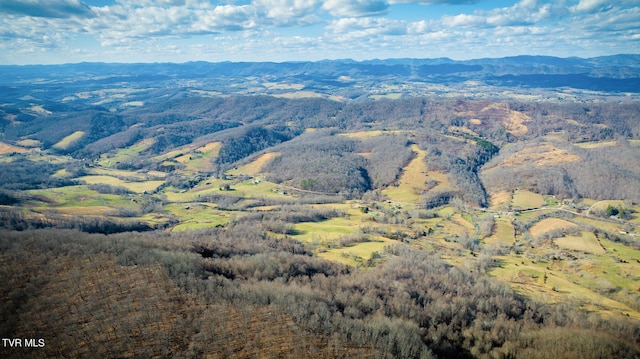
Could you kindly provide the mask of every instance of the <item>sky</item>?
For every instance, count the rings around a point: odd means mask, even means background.
[[[277,61],[314,61],[326,59],[449,58],[458,60],[524,55],[536,55],[592,57],[624,53],[640,54],[640,0],[325,0],[64,0],[0,0],[0,64],[46,64],[95,62]]]

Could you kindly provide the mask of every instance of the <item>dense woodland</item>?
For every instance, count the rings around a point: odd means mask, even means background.
[[[389,260],[375,268],[361,270],[325,261],[310,255],[302,245],[290,240],[272,240],[248,226],[240,225],[179,235],[162,233],[131,233],[106,236],[59,230],[3,231],[0,236],[2,275],[6,285],[2,286],[1,335],[7,338],[45,338],[47,345],[43,349],[3,350],[2,357],[60,356],[145,357],[255,357],[367,357],[376,358],[485,357],[544,358],[550,356],[568,358],[632,358],[640,355],[640,327],[636,321],[609,320],[577,310],[569,303],[546,307],[522,297],[506,286],[479,273],[449,266],[432,253],[391,246],[386,249]]]

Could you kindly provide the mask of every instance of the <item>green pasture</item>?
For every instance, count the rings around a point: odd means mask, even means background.
[[[591,208],[591,212],[605,212],[608,206],[616,207],[619,208],[623,208],[627,207],[624,201],[620,200],[606,200],[604,201],[599,201],[593,204]]]
[[[32,139],[22,139],[24,140],[17,141],[16,144],[23,147],[34,148],[40,147],[42,144],[42,142],[38,140]]]
[[[174,159],[184,165],[184,171],[189,173],[198,172],[211,172],[215,171],[215,166],[213,162],[217,156],[220,148],[215,149],[201,150],[203,151],[194,150],[179,156]]]
[[[613,232],[617,232],[621,230],[623,226],[622,224],[605,220],[601,220],[597,219],[581,217],[576,217],[572,219],[572,222],[590,225],[597,228]]]
[[[32,190],[25,191],[28,195],[43,199],[51,205],[56,206],[79,207],[89,207],[93,206],[104,207],[109,207],[136,208],[137,206],[130,198],[126,196],[107,194],[101,194],[95,191],[89,189],[85,186],[79,185],[77,186],[69,186],[56,188]]]
[[[92,205],[90,206],[63,206],[55,208],[55,212],[60,214],[73,215],[98,216],[107,216],[113,215],[117,212],[113,207]]]
[[[64,168],[55,172],[51,177],[56,178],[68,178],[72,176],[65,168]]]
[[[555,239],[555,244],[561,248],[566,249],[585,252],[593,254],[603,254],[605,253],[604,249],[600,245],[598,241],[593,232],[582,231],[580,235],[577,236],[573,235],[561,237]]]
[[[515,212],[515,218],[522,223],[527,224],[532,224],[539,221],[541,217],[548,216],[552,214],[558,210],[553,208],[546,209],[526,211],[527,212]]]
[[[133,160],[143,151],[147,149],[155,143],[155,139],[151,138],[147,138],[137,142],[131,146],[125,148],[119,149],[114,152],[107,154],[102,154],[98,163],[101,167],[110,167],[114,165],[118,162],[122,163],[129,162]]]
[[[514,228],[512,224],[510,219],[502,217],[495,219],[494,224],[495,222],[494,229],[492,235],[484,239],[484,243],[490,245],[507,246],[511,246],[514,241]]]
[[[491,193],[490,206],[489,208],[493,210],[508,211],[512,200],[512,194],[508,191],[503,190],[495,193]]]
[[[355,222],[349,219],[341,217],[337,217],[318,222],[304,222],[295,224],[294,229],[296,233],[293,237],[296,239],[307,243],[318,240],[325,243],[332,242],[337,240],[345,235],[356,234],[360,226],[360,222]]]
[[[261,155],[257,158],[251,162],[231,170],[227,171],[228,174],[236,176],[239,175],[243,175],[256,176],[261,173],[261,169],[272,159],[280,155],[280,152],[270,152]]]
[[[411,148],[417,155],[403,170],[398,181],[398,185],[385,188],[382,193],[394,202],[399,202],[407,204],[416,204],[420,202],[425,183],[428,179],[427,174],[427,169],[425,161],[426,156],[426,152],[422,150],[416,145],[412,145]]]
[[[545,205],[546,201],[542,195],[530,191],[522,190],[516,190],[513,195],[512,206],[515,209],[522,209],[539,208]]]
[[[84,137],[85,133],[86,132],[81,131],[77,131],[65,137],[60,141],[52,146],[54,148],[63,150],[67,149],[72,145],[83,137]]]
[[[89,184],[105,184],[113,186],[119,186],[124,187],[128,189],[133,192],[139,193],[148,192],[153,192],[165,182],[161,180],[140,181],[134,182],[130,181],[126,181],[113,177],[105,175],[90,175],[80,177],[77,179]]]
[[[174,231],[184,231],[191,230],[214,227],[218,225],[224,225],[228,223],[233,214],[232,212],[216,210],[216,204],[202,203],[190,203],[188,204],[168,204],[163,207],[165,212],[175,217],[180,223],[171,229]]]
[[[328,249],[318,253],[318,256],[328,260],[339,262],[349,265],[356,265],[359,263],[370,259],[374,253],[382,253],[384,249],[390,242],[389,240],[378,239],[367,242],[361,242],[345,247]]]
[[[195,187],[189,190],[178,190],[172,187],[165,188],[163,192],[169,202],[187,202],[198,201],[199,197],[203,197],[214,194],[233,196],[240,196],[245,198],[256,199],[264,198],[281,199],[289,196],[277,193],[278,185],[269,182],[261,181],[256,183],[251,180],[236,183],[232,180],[212,179],[207,179],[202,181]],[[226,185],[230,185],[230,190],[221,190],[220,188]]]
[[[563,219],[555,218],[544,218],[533,225],[529,229],[529,233],[534,237],[538,237],[552,231],[559,230],[574,228],[577,226],[576,224]]]
[[[162,179],[166,177],[166,173],[157,171],[132,171],[126,170],[110,169],[98,167],[88,169],[88,173],[95,175],[101,175],[122,178],[132,179],[136,181],[142,181],[154,179],[157,180]]]
[[[615,300],[610,299],[590,289],[590,285],[585,285],[575,282],[573,278],[562,271],[548,269],[550,263],[541,263],[532,261],[528,259],[520,260],[512,256],[502,256],[496,258],[501,262],[501,266],[492,268],[489,273],[493,276],[508,283],[517,291],[535,300],[545,303],[555,303],[563,301],[573,301],[578,303],[588,310],[598,311],[607,310],[636,316],[640,313],[631,309],[626,305]]]

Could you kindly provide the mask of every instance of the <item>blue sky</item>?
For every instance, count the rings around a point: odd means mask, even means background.
[[[523,55],[541,55],[590,57],[623,53],[640,53],[640,1],[636,0],[502,0],[227,0],[219,1],[197,0],[0,0],[0,64],[42,64],[90,61],[122,62],[249,61],[294,61],[350,58],[355,60],[409,57],[416,58],[447,57],[461,59]]]

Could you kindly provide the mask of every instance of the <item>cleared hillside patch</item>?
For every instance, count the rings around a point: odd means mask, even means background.
[[[525,209],[538,208],[544,206],[546,202],[543,196],[539,194],[530,191],[522,190],[516,190],[513,195],[512,206],[514,209],[525,210]]]
[[[42,142],[38,140],[32,139],[23,139],[21,140],[16,142],[17,145],[24,147],[33,148],[37,148],[41,146],[42,144]]]
[[[565,229],[576,228],[577,226],[576,224],[562,219],[556,218],[545,218],[535,224],[529,229],[529,233],[534,237],[538,237],[552,231]]]
[[[501,217],[496,219],[495,218],[495,222],[494,229],[492,235],[484,239],[484,243],[490,245],[508,246],[513,245],[515,237],[514,236],[514,228],[511,222],[508,218]]]
[[[27,149],[20,147],[15,146],[0,142],[0,154],[13,153],[23,153],[28,151]]]
[[[623,315],[629,315],[639,319],[640,313],[623,303],[606,297],[586,286],[569,279],[565,273],[549,270],[547,264],[528,260],[520,261],[516,258],[511,256],[501,256],[495,258],[502,264],[498,267],[493,268],[488,272],[497,278],[510,284],[513,289],[535,300],[548,304],[570,301],[590,311],[615,313]]]
[[[625,208],[626,206],[624,201],[620,200],[604,200],[606,201],[601,201],[597,202],[590,207],[590,214],[602,212],[600,213],[605,213],[608,206],[610,206],[618,208]]]
[[[583,231],[579,236],[571,235],[558,238],[555,239],[555,244],[562,248],[567,249],[585,252],[595,254],[605,254],[605,251],[600,244],[595,236],[592,232]]]
[[[218,155],[222,146],[221,142],[212,142],[197,148],[176,158],[176,161],[185,164],[185,171],[192,172],[211,172],[215,171],[215,166],[213,162]]]
[[[320,244],[332,243],[345,235],[353,234],[357,232],[360,224],[347,218],[337,217],[318,222],[305,222],[295,224],[294,229],[296,233],[293,237],[303,242],[309,243],[315,241],[319,241]]]
[[[500,164],[500,167],[507,167],[528,166],[533,165],[540,167],[550,166],[578,161],[582,158],[576,154],[559,148],[548,142],[545,142],[540,144],[526,147],[507,158]]]
[[[134,160],[143,151],[147,149],[153,145],[157,141],[153,138],[148,138],[139,141],[128,147],[124,148],[118,149],[114,152],[109,153],[101,155],[100,159],[98,163],[104,167],[111,167],[117,164],[122,163],[130,162]]]
[[[85,132],[81,131],[77,131],[65,137],[57,143],[52,146],[52,147],[56,149],[65,150],[69,148],[74,144],[84,137],[85,133]]]
[[[410,204],[416,204],[420,202],[422,194],[425,188],[425,184],[429,178],[427,175],[427,168],[425,160],[426,156],[426,152],[422,150],[415,144],[410,147],[417,155],[403,170],[398,181],[397,186],[390,186],[382,191],[390,200]]]
[[[352,138],[363,139],[378,136],[385,134],[398,134],[403,132],[404,131],[396,130],[372,130],[370,131],[363,131],[355,132],[341,133],[337,135],[339,136],[343,136]]]
[[[271,160],[281,154],[278,152],[270,152],[261,155],[253,161],[247,164],[243,165],[231,170],[227,171],[228,174],[235,175],[240,175],[242,174],[251,176],[255,176],[261,173],[262,167]]]
[[[362,242],[351,245],[345,247],[328,249],[320,252],[318,256],[325,259],[349,265],[356,265],[360,262],[371,259],[374,253],[381,253],[384,249],[391,241],[389,240],[377,239],[379,240],[373,240],[366,242]]]
[[[233,212],[216,210],[216,204],[204,203],[191,203],[187,204],[170,204],[163,206],[164,210],[179,220],[179,224],[173,227],[171,231],[181,231],[194,230],[214,227],[220,225],[224,225],[228,223]]]
[[[55,211],[58,213],[70,215],[75,215],[98,216],[104,216],[109,215],[114,213],[114,208],[105,206],[70,206],[66,207],[56,207]]]
[[[588,149],[593,149],[607,147],[614,147],[618,145],[617,141],[602,141],[600,142],[585,142],[574,144],[577,146],[581,148]]]
[[[122,208],[128,208],[132,209],[137,208],[137,204],[131,201],[128,197],[114,194],[101,194],[82,185],[80,186],[70,186],[46,189],[26,191],[28,195],[41,203],[46,203],[50,206],[65,207],[91,207],[95,206],[99,207]]]
[[[140,182],[125,181],[114,177],[103,175],[92,175],[90,176],[82,176],[77,179],[83,181],[88,184],[105,184],[113,186],[119,186],[124,187],[135,193],[153,192],[165,182],[161,180],[139,181]]]
[[[619,232],[622,228],[621,224],[609,221],[590,218],[581,217],[577,217],[571,220],[577,223],[590,225],[601,229],[613,232]]]
[[[490,194],[490,204],[489,208],[493,210],[508,210],[512,200],[512,195],[510,191],[502,190],[495,193]]]

